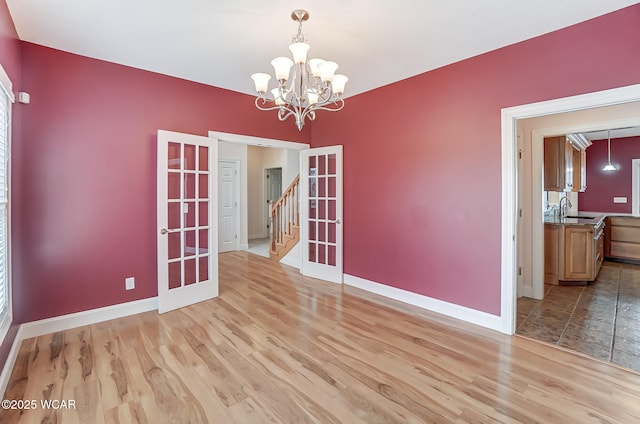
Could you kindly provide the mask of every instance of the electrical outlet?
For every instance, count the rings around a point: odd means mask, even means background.
[[[614,197],[613,199],[613,203],[627,203],[627,197]]]
[[[135,278],[133,277],[129,277],[125,278],[125,289],[127,290],[131,290],[135,288]]]

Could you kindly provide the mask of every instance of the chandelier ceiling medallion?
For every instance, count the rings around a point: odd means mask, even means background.
[[[271,76],[265,73],[256,73],[251,75],[258,95],[255,100],[256,107],[261,110],[277,110],[278,120],[283,121],[291,116],[295,117],[296,125],[299,131],[303,128],[306,119],[313,121],[318,110],[337,111],[341,110],[344,106],[343,94],[345,85],[348,80],[346,76],[334,73],[339,66],[334,62],[316,58],[307,60],[307,53],[310,47],[302,32],[302,23],[309,19],[309,14],[306,10],[297,9],[292,12],[291,18],[298,23],[298,33],[292,37],[292,42],[289,47],[293,57],[293,61],[287,57],[277,57],[271,61],[277,81],[277,87],[269,91],[269,83]]]

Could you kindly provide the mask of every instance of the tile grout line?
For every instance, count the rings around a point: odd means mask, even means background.
[[[560,346],[560,342],[562,339],[568,327],[569,323],[573,317],[579,303],[580,299],[583,294],[585,289],[587,285],[583,286],[580,293],[576,299],[575,303],[572,310],[562,331],[556,344],[556,346]]]
[[[616,300],[614,312],[613,329],[613,333],[611,343],[611,347],[609,357],[609,362],[613,362],[613,352],[614,352],[616,336],[615,337],[616,332],[617,318],[619,305],[620,295],[620,288],[622,268],[620,266],[618,269],[617,283],[617,287]]]

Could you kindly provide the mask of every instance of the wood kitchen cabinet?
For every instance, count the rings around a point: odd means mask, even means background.
[[[564,271],[562,280],[571,281],[589,281],[595,279],[594,272],[595,269],[594,264],[594,232],[593,227],[587,226],[579,226],[567,225],[564,229],[564,253]]]
[[[611,258],[623,260],[636,261],[640,261],[640,218],[634,217],[614,217],[608,217],[608,227],[606,243],[606,256]]]
[[[544,284],[558,284],[558,276],[560,275],[559,262],[560,257],[559,253],[560,243],[560,232],[564,227],[557,225],[544,224]]]
[[[583,192],[587,189],[586,168],[586,151],[574,148],[573,149],[572,165],[573,169],[573,187],[577,188],[577,190],[571,190],[576,191]]]
[[[571,225],[545,224],[544,235],[544,248],[545,284],[562,284],[562,282],[583,282],[596,280],[604,258],[604,235],[603,231],[604,221],[591,225]]]
[[[574,191],[582,191],[586,190],[586,154],[584,150],[577,149],[569,142],[565,136],[559,136],[557,137],[548,137],[544,138],[544,187],[545,191],[555,191],[559,192]]]

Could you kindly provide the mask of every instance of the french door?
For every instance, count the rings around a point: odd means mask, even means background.
[[[342,197],[342,145],[303,150],[300,152],[301,218],[301,245],[302,251],[301,274],[337,283],[343,283],[343,247],[342,214],[343,208]]]
[[[218,296],[217,178],[217,140],[208,137],[158,130],[157,194],[157,249],[159,314]]]

